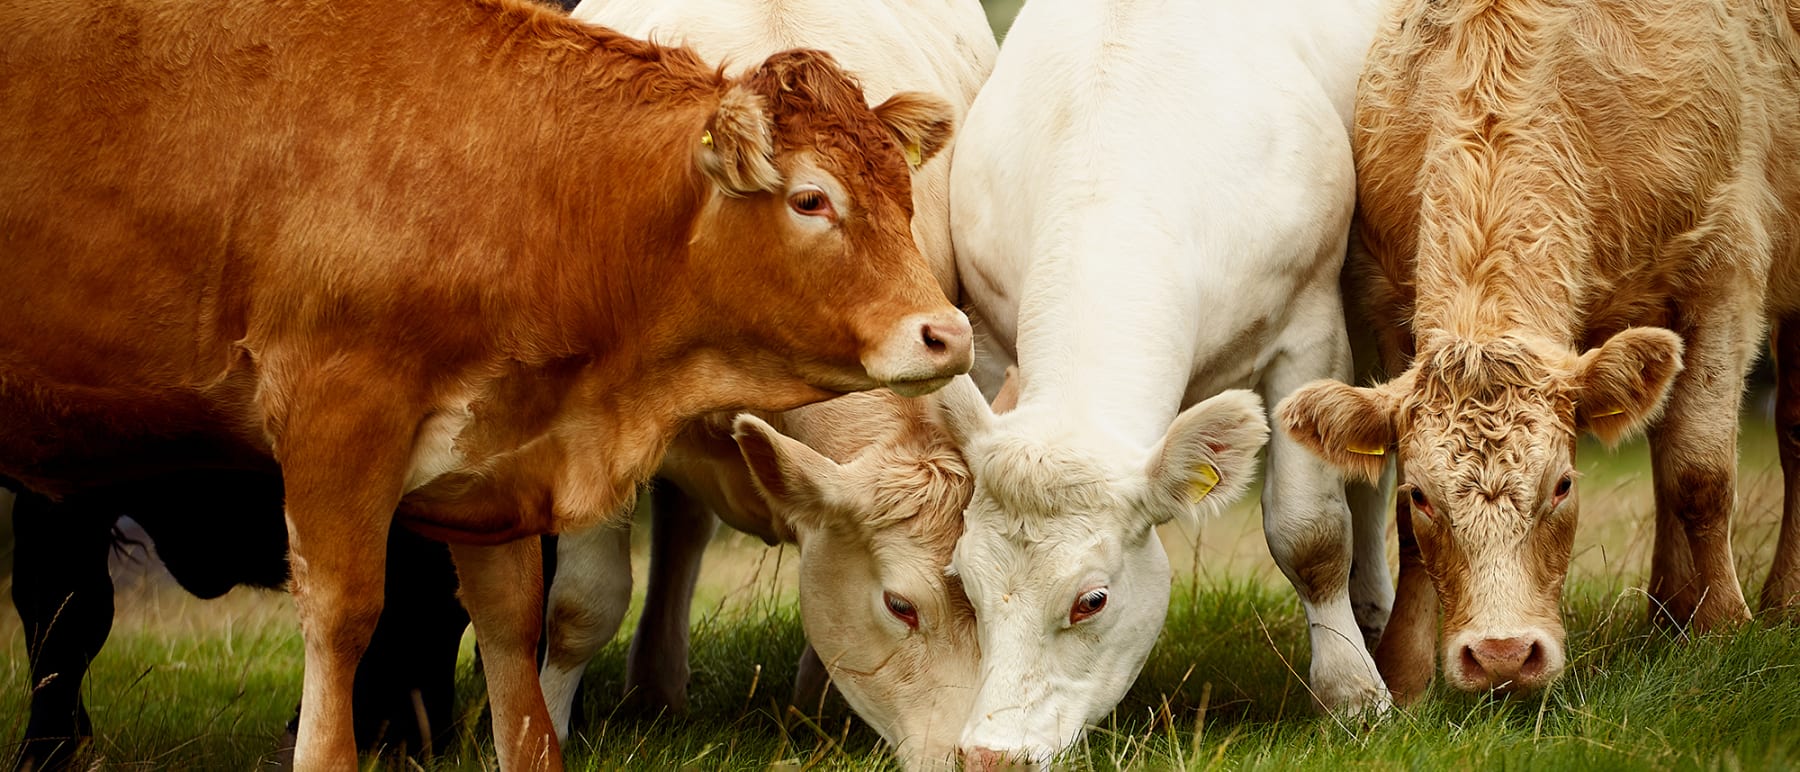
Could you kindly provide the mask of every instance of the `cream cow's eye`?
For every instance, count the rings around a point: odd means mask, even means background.
[[[916,608],[912,602],[904,597],[891,592],[884,592],[884,601],[889,612],[913,629],[918,627],[919,622]]]

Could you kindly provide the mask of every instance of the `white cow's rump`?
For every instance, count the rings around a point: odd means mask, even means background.
[[[951,388],[941,396],[977,483],[954,564],[976,608],[983,654],[981,685],[962,742],[969,763],[1044,762],[1111,710],[1136,676],[1161,628],[1172,577],[1154,525],[1222,504],[1248,484],[1267,431],[1265,407],[1312,378],[1351,375],[1338,283],[1355,193],[1347,130],[1358,71],[1376,22],[1376,0],[1326,4],[1289,0],[1165,4],[1033,0],[1017,19],[996,67],[960,131],[952,177],[952,223],[960,277],[984,344],[975,373],[992,389],[997,371],[1016,361],[1024,384],[1015,412],[994,417],[966,390]],[[1377,505],[1353,522],[1340,476],[1285,437],[1271,437],[1263,504],[1271,551],[1302,597],[1313,633],[1312,688],[1332,709],[1384,708],[1388,701],[1358,623],[1376,633],[1391,602]],[[1350,583],[1351,563],[1381,580]]]

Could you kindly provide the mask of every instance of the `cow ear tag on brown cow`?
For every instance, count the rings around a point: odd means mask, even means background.
[[[1195,466],[1188,481],[1190,495],[1192,503],[1199,503],[1216,487],[1220,480],[1219,472],[1213,465],[1203,463]]]
[[[1594,418],[1598,418],[1614,416],[1623,414],[1625,412],[1623,408],[1616,408],[1606,412],[1597,413],[1592,416]]]
[[[916,170],[922,165],[922,150],[920,144],[915,141],[904,144],[904,150],[909,167]]]
[[[701,146],[712,147],[714,143],[710,131],[704,131],[700,141]]]
[[[1350,446],[1345,448],[1347,452],[1355,454],[1371,456],[1381,456],[1385,455],[1385,448],[1367,448]]]

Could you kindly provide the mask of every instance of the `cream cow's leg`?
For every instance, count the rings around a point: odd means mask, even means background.
[[[562,535],[558,539],[556,573],[548,591],[545,662],[538,679],[559,741],[566,742],[572,730],[571,721],[575,696],[589,662],[618,632],[631,600],[630,528],[626,525],[605,525]]]
[[[1776,432],[1784,483],[1783,518],[1776,553],[1761,593],[1759,608],[1760,612],[1792,617],[1800,606],[1800,318],[1783,319],[1774,334],[1773,345],[1777,374]]]
[[[691,607],[704,552],[719,522],[700,501],[680,490],[675,484],[659,481],[652,497],[654,511],[649,572],[644,609],[630,647],[626,676],[627,698],[648,709],[685,710],[689,673],[689,643]]]

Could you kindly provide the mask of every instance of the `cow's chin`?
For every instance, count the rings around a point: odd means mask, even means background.
[[[919,397],[936,391],[947,385],[954,377],[929,378],[897,381],[886,383],[885,386],[896,394],[905,397]]]

